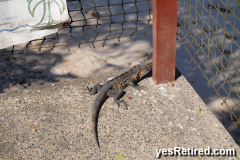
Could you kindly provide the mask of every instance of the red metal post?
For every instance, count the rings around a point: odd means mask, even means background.
[[[153,70],[153,80],[156,84],[169,82],[175,80],[175,74],[176,52],[176,43],[177,21],[177,0],[152,0],[153,16],[153,67],[152,72]]]

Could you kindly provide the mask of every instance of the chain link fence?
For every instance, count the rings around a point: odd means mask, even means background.
[[[240,46],[240,5],[239,0],[188,0],[178,0],[178,38],[185,48],[185,52],[188,52],[191,57],[191,62],[195,62],[197,68],[201,71],[204,77],[208,80],[209,86],[213,88],[216,92],[216,96],[222,98],[222,103],[228,107],[230,111],[231,119],[234,120],[240,121],[240,119],[237,114],[240,108],[239,82],[240,79],[239,74],[240,56],[239,58]]]
[[[46,48],[51,50],[60,46],[67,47],[70,51],[69,46],[76,45],[80,46],[85,43],[91,43],[95,48],[94,43],[101,41],[104,47],[106,40],[117,39],[119,42],[121,37],[130,37],[141,34],[144,36],[147,32],[148,33],[152,32],[151,15],[151,1],[147,0],[118,0],[114,1],[106,0],[67,0],[68,10],[69,15],[71,19],[70,25],[61,30],[57,33],[38,39],[33,40],[26,43],[23,48],[17,45],[0,50],[0,53],[5,52],[9,52],[24,51],[25,54],[29,50],[37,49],[41,51],[41,50]]]
[[[240,26],[240,5],[239,0],[220,0],[216,1],[210,0],[178,0],[178,38],[191,57],[191,61],[197,64],[196,68],[200,69],[203,75],[208,81],[210,86],[216,91],[216,96],[222,97],[222,104],[226,104],[230,110],[231,117],[240,120],[234,111],[239,110],[239,72],[240,32],[239,34]],[[102,42],[103,47],[107,40],[116,39],[119,41],[123,37],[131,37],[135,35],[150,33],[152,32],[151,13],[152,15],[151,4],[151,0],[118,0],[114,1],[106,0],[67,0],[68,12],[71,19],[70,25],[61,30],[57,33],[38,39],[30,41],[20,47],[17,45],[0,50],[0,53],[7,52],[13,53],[17,51],[25,52],[36,49],[40,50],[45,49],[51,50],[60,46],[69,48],[71,46],[80,46],[85,43],[90,43],[94,46],[95,43]]]

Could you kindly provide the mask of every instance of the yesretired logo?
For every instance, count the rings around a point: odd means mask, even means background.
[[[236,154],[236,150],[234,149],[213,149],[213,153],[212,151],[210,147],[209,147],[205,149],[196,149],[192,147],[188,147],[187,149],[182,147],[174,147],[174,149],[170,148],[171,149],[156,149],[157,154],[156,157],[156,158],[160,158],[162,156],[160,155],[167,156],[200,156],[214,156],[212,155],[219,156],[235,156]]]

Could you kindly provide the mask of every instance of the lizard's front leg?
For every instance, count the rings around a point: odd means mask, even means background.
[[[139,86],[136,84],[134,79],[130,79],[128,82],[129,86],[133,87],[135,89],[139,90],[139,91],[144,89],[146,87],[140,86]]]
[[[119,107],[119,103],[123,103],[126,107],[126,110],[127,108],[128,110],[127,105],[123,100],[119,100],[122,96],[123,95],[123,91],[119,89],[112,89],[107,92],[107,93],[109,97],[110,97],[114,96],[113,97],[114,102],[118,104],[118,108]]]
[[[91,95],[93,95],[99,92],[101,89],[103,85],[101,85],[98,83],[92,88],[88,88],[87,86],[88,93]]]

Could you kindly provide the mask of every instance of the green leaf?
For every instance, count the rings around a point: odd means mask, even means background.
[[[196,110],[199,112],[197,113],[201,113],[201,109]]]
[[[108,138],[108,137],[111,135],[108,134],[104,135],[104,136]]]
[[[115,158],[120,159],[124,159],[125,157],[121,154],[117,154],[119,155],[115,155]]]

